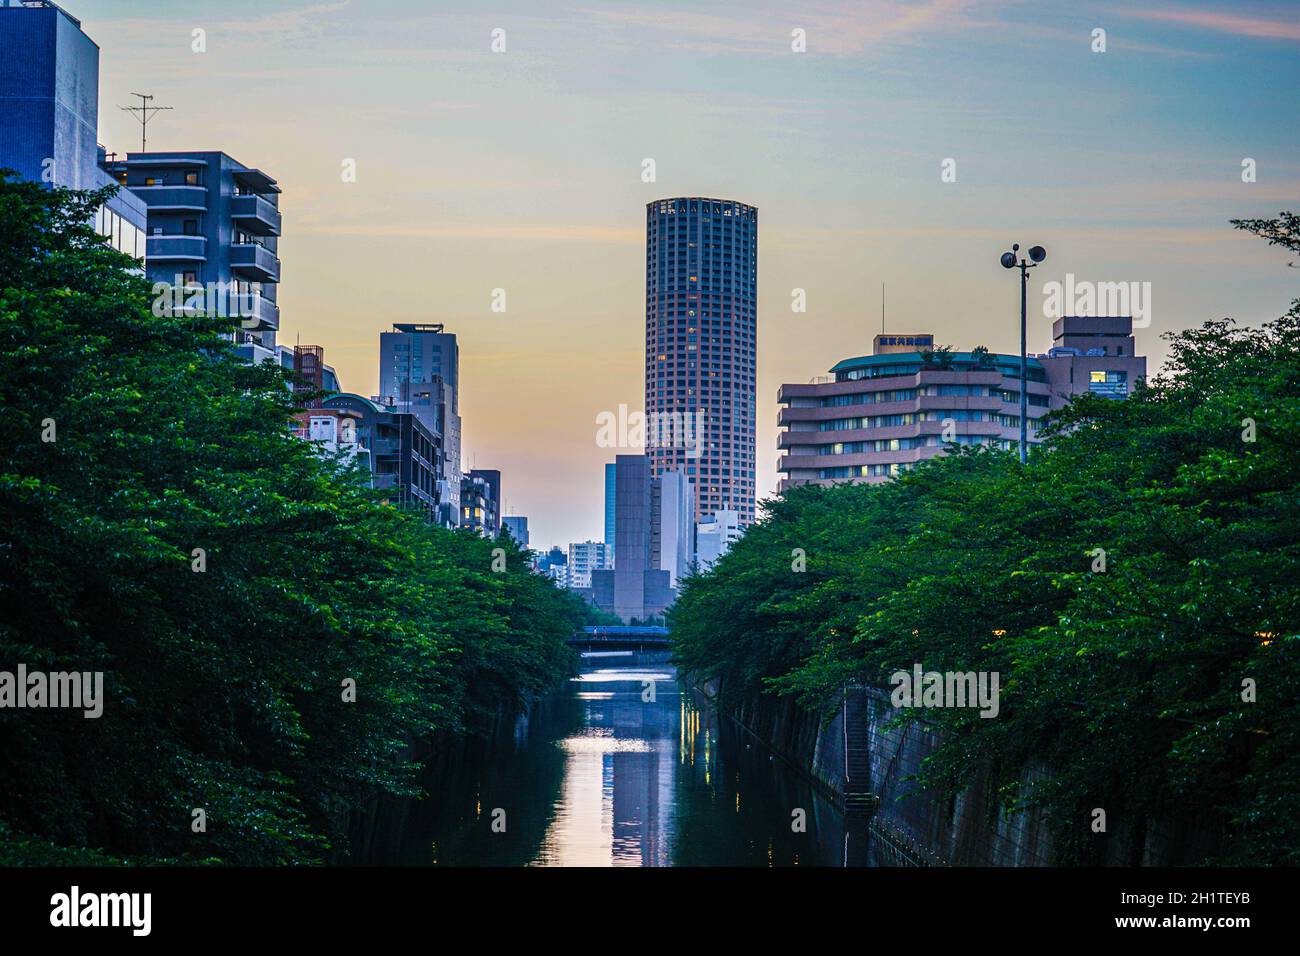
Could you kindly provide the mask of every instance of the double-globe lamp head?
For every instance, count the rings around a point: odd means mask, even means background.
[[[1012,245],[1012,251],[1003,253],[1000,259],[1001,265],[1005,268],[1010,269],[1016,267],[1016,253],[1020,248],[1018,243]],[[1029,258],[1035,263],[1040,263],[1046,259],[1046,250],[1041,246],[1033,246],[1028,251]]]

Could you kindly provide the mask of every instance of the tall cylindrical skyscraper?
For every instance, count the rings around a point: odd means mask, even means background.
[[[755,399],[758,209],[732,200],[692,197],[660,200],[647,204],[645,404],[647,413],[646,446],[654,476],[668,470],[685,471],[694,486],[695,519],[722,510],[737,510],[742,526],[753,522],[755,507]]]

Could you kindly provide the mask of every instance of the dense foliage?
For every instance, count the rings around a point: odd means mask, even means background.
[[[413,743],[485,728],[501,709],[538,694],[572,671],[574,660],[563,638],[587,617],[582,603],[528,570],[525,555],[510,543],[442,530],[379,500],[358,474],[290,435],[292,398],[279,367],[243,365],[230,355],[227,320],[155,317],[146,280],[86,226],[104,195],[53,190],[0,178],[0,381],[6,438],[0,458],[0,670],[104,671],[104,716],[88,720],[80,710],[0,710],[0,858],[3,862],[136,859],[274,863],[319,861],[339,846],[345,810],[374,791],[410,792]],[[506,549],[506,569],[493,571],[493,548]],[[195,808],[206,813],[206,833],[192,831]],[[194,548],[205,551],[206,570],[194,571]],[[356,681],[355,703],[343,700],[347,679]]]
[[[1010,806],[1037,805],[1047,813],[1062,862],[1096,862],[1105,850],[1088,826],[1091,808],[1106,808],[1113,830],[1136,820],[1170,819],[1218,829],[1216,861],[1300,863],[1300,401],[1300,300],[1287,316],[1262,328],[1244,329],[1222,320],[1171,337],[1171,359],[1160,375],[1123,402],[1085,395],[1056,416],[1047,443],[1024,468],[1010,452],[961,448],[887,484],[798,488],[767,504],[767,515],[707,574],[690,578],[670,617],[680,662],[696,674],[718,679],[725,699],[734,701],[760,693],[795,694],[808,706],[832,707],[846,682],[883,685],[896,670],[997,671],[1001,677],[1000,716],[981,720],[976,710],[925,710],[924,719],[942,727],[942,744],[924,772],[924,782],[950,792],[987,772]],[[1050,778],[1025,792],[1021,768],[1048,766]],[[1255,684],[1255,701],[1243,700],[1247,678]]]

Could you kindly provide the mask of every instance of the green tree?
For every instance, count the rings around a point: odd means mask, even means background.
[[[1057,857],[1064,863],[1139,862],[1147,832],[1183,832],[1181,862],[1298,863],[1300,854],[1300,466],[1300,299],[1283,318],[1257,329],[1219,320],[1171,337],[1166,368],[1123,403],[1086,394],[1052,417],[1044,448],[1022,468],[1011,454],[988,448],[957,449],[887,484],[795,489],[767,505],[767,515],[707,574],[690,578],[672,616],[678,658],[694,674],[719,681],[728,707],[763,694],[793,695],[807,707],[832,708],[846,682],[884,683],[894,670],[997,671],[1002,676],[999,718],[982,720],[974,710],[928,710],[923,718],[941,729],[942,744],[923,772],[924,782],[951,792],[987,775],[1010,806],[1041,806],[1053,825]],[[1297,238],[1285,215],[1250,228],[1297,252]],[[1106,807],[1116,838],[1097,839],[1085,826],[1091,807]],[[1044,765],[1050,772],[1039,784],[1024,785],[1022,769]],[[793,573],[789,555],[797,548],[806,553],[806,571]]]
[[[564,639],[582,619],[582,608],[537,575],[514,546],[440,529],[380,501],[358,474],[290,436],[293,396],[274,362],[251,368],[231,355],[228,320],[152,314],[149,286],[132,261],[110,249],[88,224],[108,193],[73,193],[0,177],[0,387],[8,439],[0,457],[0,670],[103,671],[106,701],[102,718],[85,720],[80,710],[0,710],[0,837],[0,858],[10,862],[82,853],[89,863],[112,857],[263,864],[318,861],[341,846],[346,809],[374,792],[413,793],[413,744],[486,729],[497,714],[571,673],[575,660]],[[493,572],[493,547],[509,547],[506,571]],[[192,810],[206,812],[207,831],[192,832]]]

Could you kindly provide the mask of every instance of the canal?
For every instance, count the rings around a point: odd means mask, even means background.
[[[847,818],[803,776],[680,683],[671,665],[589,668],[533,710],[511,738],[471,746],[466,753],[434,762],[422,782],[429,795],[418,800],[385,801],[361,816],[353,836],[353,862],[368,864],[463,866],[863,866],[877,863],[872,841],[862,820]]]

